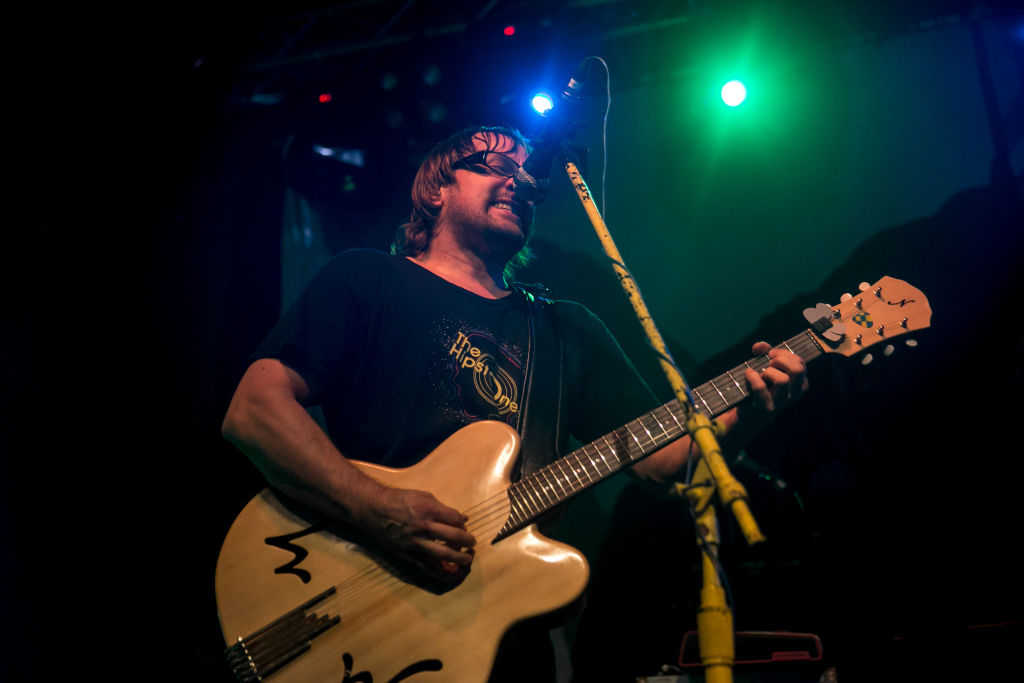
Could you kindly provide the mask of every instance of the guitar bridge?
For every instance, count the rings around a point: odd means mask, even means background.
[[[336,624],[340,623],[340,616],[319,615],[311,611],[313,607],[335,593],[336,589],[332,587],[254,633],[244,638],[239,637],[237,642],[224,652],[234,677],[241,683],[253,683],[263,680],[310,649],[312,640]]]

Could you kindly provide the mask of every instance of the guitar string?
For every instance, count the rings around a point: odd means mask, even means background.
[[[365,591],[362,584],[369,582],[372,588],[385,588],[388,583],[395,582],[405,584],[401,579],[371,558],[365,567],[335,586],[335,594],[327,598],[321,606],[325,607],[331,603],[347,603],[355,598],[360,599],[370,594]],[[504,520],[504,515],[496,519],[493,513],[483,518],[478,517],[469,523],[467,530],[475,536],[487,536],[496,535]],[[469,509],[491,506],[500,513],[504,513],[506,495],[502,492],[484,500]],[[375,581],[381,575],[385,581]]]
[[[641,426],[651,443],[647,448],[638,445],[639,453],[633,453],[629,443],[623,439],[616,440],[626,443],[625,457],[620,456],[613,446],[602,447],[597,441],[587,445],[524,478],[519,486],[511,485],[509,489],[526,512],[525,519],[516,522],[516,526],[521,526],[600,480],[630,464],[649,452],[683,436],[687,431],[679,425],[671,402],[653,410],[630,423]],[[732,373],[740,368],[734,369],[697,388],[697,393],[703,395],[710,388],[721,396],[721,405],[712,410],[716,413],[745,398],[749,393],[737,385]],[[504,496],[500,494],[463,512],[468,516],[505,515]],[[782,345],[805,352],[816,351],[816,345],[803,334]],[[596,479],[587,471],[584,460],[579,459],[589,446],[597,452],[597,457],[587,458],[597,475]],[[768,359],[761,357],[747,362],[746,367],[756,368],[768,364]],[[642,420],[653,418],[662,434],[652,435],[649,427]],[[568,464],[569,473],[576,475],[578,485],[561,465],[571,459],[576,459],[578,468]],[[724,395],[739,391],[739,399],[734,401]],[[717,387],[716,381],[729,382],[724,389]],[[606,458],[610,454],[615,461],[615,465],[609,465]],[[608,471],[602,473],[599,463],[603,463]],[[710,407],[709,400],[701,397],[702,402]],[[659,418],[659,413],[666,414],[669,419]],[[582,482],[581,471],[587,478],[587,482]],[[513,507],[512,516],[518,515]],[[679,410],[675,403],[675,411]]]
[[[371,562],[365,567],[335,587],[336,593],[320,606],[325,609],[337,608],[347,621],[357,618],[367,607],[378,604],[383,593],[388,591],[392,585],[405,586],[399,590],[404,592],[413,588],[381,566]],[[596,455],[586,456],[586,447],[577,450],[568,457],[575,456],[581,466],[580,455],[587,457],[596,473],[598,481],[636,459],[640,455],[659,444],[643,421],[645,415],[634,421],[647,435],[651,443],[647,450],[636,442],[639,453],[634,453],[629,440],[620,435],[615,440],[626,445],[624,458],[611,446],[602,447],[599,443],[590,444]],[[471,520],[466,529],[476,537],[487,529],[486,537],[499,530],[508,517],[511,503],[507,491],[502,491],[470,507],[464,512]],[[577,475],[580,484],[574,484],[560,467],[556,475],[554,463],[527,477],[526,485],[538,488],[537,482],[545,475],[564,479],[570,495],[595,482],[591,474],[583,468],[588,480],[585,485],[577,470],[569,469]],[[655,414],[659,411],[672,415],[672,406],[661,406],[650,413],[659,427],[666,443],[685,433],[675,420],[662,420]],[[538,491],[537,499],[541,501],[540,505],[533,504],[529,506],[527,519],[522,522],[530,521],[539,513],[533,507],[541,507],[541,512],[566,494],[566,487],[560,484],[561,494],[552,487],[555,497],[544,502]],[[611,454],[616,465],[609,465],[606,457]],[[608,472],[603,472],[599,463],[603,463]],[[626,429],[635,438],[633,430]]]
[[[401,593],[411,591],[415,588],[383,567],[371,561],[367,567],[335,586],[336,593],[323,602],[321,609],[336,609],[341,618],[350,622],[360,616],[365,609],[379,605],[381,598],[396,585]],[[501,529],[508,516],[509,505],[507,492],[502,491],[468,508],[464,514],[471,517],[466,529],[475,536],[490,537]],[[667,429],[663,430],[668,438],[677,438],[686,432],[677,426],[670,426],[671,432]],[[570,481],[570,490],[576,490]],[[600,445],[594,445],[597,450],[601,450]],[[599,474],[598,480],[607,475]]]
[[[319,607],[324,610],[336,610],[338,616],[349,623],[360,618],[366,609],[379,606],[383,596],[397,586],[400,594],[412,591],[414,587],[371,560],[368,565],[344,581],[335,586],[335,594],[327,598]],[[465,514],[474,513],[466,529],[475,536],[484,536],[489,537],[499,531],[508,515],[509,506],[507,492],[494,495],[469,508]],[[684,433],[680,428],[674,428],[679,434]],[[600,449],[599,445],[594,447]]]
[[[597,441],[581,448],[528,476],[505,491],[466,510],[464,514],[489,521],[490,515],[506,515],[505,497],[512,497],[513,508],[510,512],[512,516],[525,517],[514,524],[521,527],[549,509],[622,468],[637,461],[639,457],[684,435],[686,431],[679,423],[674,413],[679,411],[678,405],[671,402],[653,410],[630,423],[641,427],[651,442],[647,449],[637,444],[640,452],[635,454],[627,439],[617,438],[617,442],[626,444],[624,458],[611,446],[602,447]],[[716,413],[745,398],[749,393],[737,385],[732,372],[741,368],[735,368],[696,389],[699,396],[708,393],[708,387],[721,396],[721,404],[712,409]],[[804,335],[800,335],[779,347],[789,347],[804,355],[809,351],[817,353],[816,344]],[[768,358],[760,357],[747,362],[745,367],[756,369],[769,363]],[[661,434],[652,435],[649,427],[642,421],[646,419],[654,419]],[[587,471],[585,458],[587,448],[592,448],[597,454],[587,458],[597,478]],[[568,464],[569,473],[576,476],[577,484],[562,466],[571,459],[576,459],[576,466]],[[737,400],[726,398],[726,393],[740,392]],[[716,381],[729,382],[724,389],[717,387]],[[606,460],[610,454],[615,464],[610,466]],[[710,409],[709,398],[700,398]],[[517,502],[520,506],[522,515],[514,509]],[[669,419],[661,418],[658,413],[666,414]],[[601,462],[608,471],[602,473]],[[588,478],[584,483],[581,473]]]
[[[391,590],[391,585],[397,585],[400,594],[420,588],[403,580],[383,566],[368,558],[368,564],[334,587],[336,591],[334,595],[328,597],[316,607],[326,611],[334,609],[336,615],[349,622],[360,617],[363,611],[371,607],[378,607],[382,596]],[[473,525],[474,530],[478,533],[496,534],[500,526],[500,522],[487,525]]]

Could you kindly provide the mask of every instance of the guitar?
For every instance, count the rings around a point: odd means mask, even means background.
[[[479,540],[470,572],[456,585],[438,586],[380,551],[371,538],[276,496],[269,490],[262,491],[238,514],[223,543],[216,568],[216,596],[229,665],[239,682],[272,679],[275,683],[441,681],[486,682],[501,638],[513,624],[572,604],[584,591],[590,573],[584,556],[573,548],[540,535],[535,522],[547,511],[685,434],[683,409],[673,400],[511,484],[510,473],[520,450],[517,433],[504,423],[484,421],[460,429],[421,462],[403,470],[356,462],[361,471],[389,486],[426,490],[468,516],[467,529]],[[812,326],[780,345],[809,361],[827,352],[853,356],[869,347],[929,326],[931,310],[923,293],[902,281],[886,277],[835,307],[822,304],[803,312]],[[769,361],[760,356],[692,390],[698,409],[714,417],[748,397],[743,368],[762,369]]]

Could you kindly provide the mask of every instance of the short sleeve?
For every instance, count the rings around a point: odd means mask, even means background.
[[[365,257],[348,252],[332,259],[316,274],[310,283],[252,355],[250,361],[266,358],[276,358],[299,374],[311,390],[310,401],[316,403],[324,390],[329,387],[334,388],[344,372],[358,356],[361,336],[360,331],[366,329],[365,312],[359,301],[374,288],[379,279]]]

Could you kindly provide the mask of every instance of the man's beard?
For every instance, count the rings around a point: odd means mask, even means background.
[[[458,230],[460,243],[478,253],[499,258],[505,263],[525,247],[533,233],[533,225],[532,216],[527,224],[523,225],[526,220],[520,216],[520,226],[511,221],[496,221],[490,214],[493,205],[489,203],[485,208],[482,217],[465,211],[459,206],[451,208],[444,218]]]

